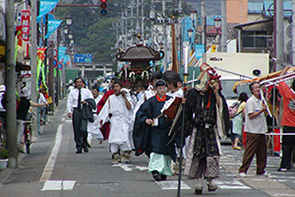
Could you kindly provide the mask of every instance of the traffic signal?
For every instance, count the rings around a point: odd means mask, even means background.
[[[101,8],[100,10],[100,14],[103,18],[104,17],[107,15],[106,7],[107,9],[107,3],[106,5],[107,0],[99,0],[101,1],[100,8]]]

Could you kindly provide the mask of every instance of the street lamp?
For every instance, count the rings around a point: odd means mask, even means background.
[[[69,15],[67,15],[66,19],[66,23],[69,27],[72,23],[72,17]]]
[[[195,23],[197,16],[197,11],[195,10],[191,10],[190,12],[190,16],[192,20],[193,26],[194,27],[195,27]]]
[[[215,25],[214,23],[214,25],[217,30],[217,34],[219,34],[219,30],[221,27],[221,19],[218,17],[217,16],[214,20]]]
[[[65,25],[67,26],[64,26],[63,33],[66,35],[68,35],[69,31],[69,26]]]
[[[71,41],[70,39],[70,44],[73,45],[75,41],[74,40],[73,38]]]
[[[151,9],[150,14],[150,20],[154,21],[153,20],[155,19],[155,13],[153,9]]]
[[[73,35],[70,31],[68,34],[68,37],[71,41],[73,39]]]
[[[191,38],[193,35],[194,30],[191,28],[187,30],[189,38]]]
[[[191,40],[192,39],[194,30],[191,28],[187,30],[189,39],[189,43],[191,47],[191,49],[193,49],[193,45],[194,46]]]

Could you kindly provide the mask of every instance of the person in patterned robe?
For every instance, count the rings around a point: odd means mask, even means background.
[[[185,108],[185,130],[190,136],[190,142],[189,140],[185,169],[183,173],[191,178],[198,180],[195,189],[195,194],[201,194],[203,189],[202,186],[202,176],[206,179],[209,191],[215,191],[218,187],[214,184],[213,179],[219,177],[219,158],[221,154],[221,148],[219,138],[226,137],[225,131],[229,128],[229,118],[227,104],[221,92],[221,88],[218,75],[211,67],[206,64],[202,65],[199,79],[206,79],[194,88],[190,89],[187,94]]]

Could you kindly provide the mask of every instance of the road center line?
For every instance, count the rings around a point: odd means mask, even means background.
[[[45,181],[49,180],[52,174],[54,168],[55,162],[57,158],[58,152],[61,144],[62,138],[62,128],[63,124],[62,124],[58,127],[55,139],[55,143],[50,155],[47,162],[42,174],[40,181]]]

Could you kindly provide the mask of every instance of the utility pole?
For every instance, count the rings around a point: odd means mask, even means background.
[[[145,34],[144,29],[144,0],[142,0],[141,3],[141,36],[144,41],[144,32]]]
[[[283,22],[283,0],[275,0],[275,9],[276,29],[275,28],[276,33],[276,37],[275,38],[276,40],[275,45],[276,43],[275,57],[280,61],[284,61],[284,34],[283,27],[284,29]],[[283,65],[282,64],[277,62],[276,65],[275,70],[273,71],[278,71],[283,69]]]
[[[164,29],[164,33],[163,31],[164,37],[164,48],[165,54],[164,61],[163,65],[164,63],[163,67],[164,73],[167,69],[167,62],[168,64],[167,55],[168,57],[167,50],[167,35],[166,14],[165,15],[166,9],[166,0],[163,0],[162,3],[162,8],[164,19],[163,17]]]
[[[183,53],[182,37],[182,30],[181,32],[182,24],[182,20],[180,20],[182,19],[178,20],[178,24],[174,24],[176,25],[176,27],[178,26],[178,28],[176,28],[178,31],[177,34],[179,37],[178,42],[177,44],[180,51],[180,60],[179,64],[181,68],[182,67]],[[178,12],[181,13],[182,13],[182,1],[180,0],[178,2]]]
[[[52,112],[54,112],[55,99],[56,99],[55,95],[54,86],[54,67],[53,63],[54,55],[54,43],[53,41],[49,41],[49,45],[47,51],[47,55],[49,59],[48,69],[49,69],[48,79],[49,91],[49,95],[51,95],[52,99],[52,105],[51,103],[52,108]]]
[[[122,48],[125,48],[125,44],[124,41],[125,43],[124,36],[124,24],[123,17],[124,19],[124,14],[122,11],[121,16],[121,22],[120,20],[121,24],[121,28],[120,26],[121,30],[121,34],[122,38],[121,37],[122,46],[121,44]]]
[[[126,8],[125,15],[125,28],[126,42],[126,50],[128,46],[128,22],[127,17],[128,19],[128,12]]]
[[[201,8],[202,20],[203,26],[202,30],[203,28],[202,35],[202,43],[204,46],[204,52],[202,57],[203,63],[206,63],[206,53],[207,49],[206,42],[206,14],[204,1],[202,0],[201,3]]]
[[[56,93],[57,91],[56,98],[56,105],[59,106],[59,100],[61,97],[61,91],[60,93],[61,89],[60,87],[61,83],[61,79],[59,73],[60,75],[59,66],[59,62],[58,64],[59,60],[57,55],[57,59],[56,74]],[[57,31],[57,40],[56,44],[57,52],[59,48],[60,38],[60,28],[59,28],[55,31]],[[58,52],[56,53],[58,54]]]
[[[140,33],[139,20],[139,0],[137,0],[136,3],[136,33]]]
[[[151,4],[150,15],[151,24],[150,31],[151,29],[151,34],[152,46],[154,43],[154,22],[155,18],[154,5],[154,0],[151,0]]]
[[[294,66],[295,62],[295,1],[293,0],[292,3],[292,63]]]
[[[37,85],[38,81],[36,77],[37,75],[37,60],[36,56],[37,52],[37,20],[36,22],[37,14],[37,1],[31,1],[31,45],[30,55],[31,63],[31,99],[35,102],[37,103]],[[37,136],[37,121],[35,120],[33,124],[33,136]],[[38,110],[32,109],[36,112]]]
[[[134,9],[133,11],[134,6],[134,2],[132,0],[131,7],[131,21],[130,26],[131,24],[131,29],[132,39],[131,37],[132,44],[133,46],[134,40],[134,35],[133,37],[134,31]]]
[[[226,11],[226,0],[222,0],[221,3],[221,7],[222,21],[221,21],[222,23],[221,32],[222,30],[221,35],[221,52],[227,52],[227,31],[226,24],[227,26]]]
[[[5,64],[6,64],[5,71],[6,96],[6,118],[7,140],[7,148],[9,151],[9,168],[17,168],[17,154],[18,156],[17,147],[17,137],[16,114],[15,110],[16,108],[15,80],[16,78],[15,67],[15,38],[14,19],[15,15],[14,10],[15,10],[14,5],[14,0],[5,0],[5,10],[6,32],[6,49],[5,55],[6,53]]]

